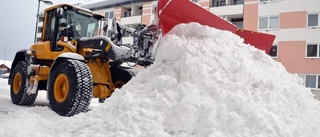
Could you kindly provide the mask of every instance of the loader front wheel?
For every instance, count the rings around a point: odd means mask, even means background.
[[[20,105],[30,105],[34,103],[36,99],[37,95],[37,91],[35,94],[27,94],[27,87],[29,80],[27,73],[27,66],[25,61],[21,61],[17,63],[17,64],[14,68],[13,72],[12,73],[12,77],[10,81],[10,88],[11,100],[13,104]]]
[[[55,81],[54,86],[54,90],[53,88],[54,98],[55,98],[57,102],[61,103],[65,101],[67,97],[69,90],[69,82],[68,77],[64,74],[62,73],[58,75]]]
[[[72,60],[67,59],[60,61],[58,66],[54,68],[54,69],[50,75],[48,83],[48,94],[49,102],[51,109],[57,113],[62,116],[72,116],[79,113],[87,111],[90,104],[91,99],[92,95],[93,82],[91,72],[85,63],[77,60]]]

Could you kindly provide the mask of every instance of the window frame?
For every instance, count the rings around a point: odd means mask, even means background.
[[[143,7],[139,7],[138,10],[138,15],[135,16],[142,16],[143,14]]]
[[[306,88],[309,88],[313,90],[320,90],[320,82],[319,84],[320,80],[320,74],[305,74],[304,77],[304,84]],[[307,76],[316,76],[315,87],[316,88],[311,87],[307,87],[306,83],[307,85]]]
[[[233,5],[243,5],[245,0],[232,0]],[[242,3],[241,2],[242,1]],[[237,2],[236,2],[237,1]],[[240,3],[239,2],[240,2]]]
[[[279,29],[279,24],[280,24],[279,21],[280,21],[279,16],[261,16],[262,17],[258,17],[258,30],[277,30]],[[276,21],[279,22],[277,23],[277,27],[275,28],[270,28],[270,23],[271,25],[270,21],[270,18],[275,18],[275,17],[279,20]],[[267,18],[267,28],[262,28],[260,29],[260,19],[262,18]]]
[[[270,2],[281,1],[279,0],[259,0],[259,3],[265,3]]]
[[[111,11],[109,12],[109,18],[112,19],[114,18],[114,11]],[[112,15],[112,18],[111,18],[111,15]],[[112,13],[112,14],[111,14]]]
[[[210,4],[211,4],[211,7],[220,7],[227,6],[226,2],[228,1],[226,0],[212,0]],[[220,2],[224,2],[224,6],[222,3]],[[219,4],[218,5],[218,3],[219,3]]]
[[[157,4],[153,4],[152,6],[151,13],[154,14],[156,13],[157,8]]]
[[[320,43],[307,43],[305,47],[305,58],[316,58],[320,58]],[[307,53],[308,55],[308,45],[317,45],[317,50],[316,48],[317,53],[315,57],[311,56],[313,57],[308,56],[310,57],[308,57]]]
[[[320,27],[320,13],[308,13],[306,19],[306,28],[315,28]],[[317,14],[318,16],[318,22],[317,26],[309,26],[309,15],[311,15],[312,14]]]
[[[123,18],[130,17],[134,16],[132,14],[132,9],[130,7],[129,9],[125,9],[123,12]]]
[[[114,15],[114,11],[106,11],[105,13],[105,17],[106,19],[113,19]],[[108,14],[108,18],[107,17],[106,15]],[[112,15],[112,18],[110,18],[111,16],[110,15]],[[111,14],[111,13],[112,13],[113,14]]]
[[[57,19],[56,18],[55,11],[49,11],[45,14],[47,15],[46,20],[46,28],[45,26],[46,32],[44,36],[42,39],[45,41],[51,40],[51,39],[55,37],[52,37],[57,35],[57,29],[58,23],[56,21]]]
[[[243,18],[232,18],[231,17],[230,22],[235,25],[239,28],[243,29],[243,27],[244,21],[243,23]]]

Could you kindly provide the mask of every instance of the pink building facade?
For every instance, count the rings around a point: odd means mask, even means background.
[[[289,73],[298,74],[302,79],[305,86],[311,89],[317,99],[320,99],[320,7],[320,0],[191,0],[211,12],[231,22],[240,28],[276,35],[270,54],[275,60],[283,64]],[[82,6],[104,15],[111,20],[114,16],[123,24],[132,28],[135,28],[139,23],[149,24],[153,21],[154,15],[154,9],[157,5],[157,1],[144,1],[134,3],[130,2],[117,4],[113,4],[113,7],[108,1],[104,1],[94,4],[86,5]],[[127,37],[122,40],[129,43],[133,41],[131,37]],[[109,3],[111,6],[105,6]]]

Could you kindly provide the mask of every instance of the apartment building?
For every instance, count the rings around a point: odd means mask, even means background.
[[[34,40],[39,41],[41,38],[43,27],[44,17],[44,13],[42,12],[43,13],[39,13],[38,22],[37,26],[38,24],[36,31],[36,37],[35,35],[36,39]]]
[[[320,0],[191,0],[211,12],[231,22],[240,28],[276,35],[276,38],[270,51],[270,55],[277,61],[282,63],[284,65],[288,72],[297,74],[303,78],[305,86],[311,89],[317,99],[320,99],[320,7]],[[108,19],[116,18],[123,24],[132,28],[135,28],[139,23],[150,24],[154,17],[154,9],[157,5],[157,1],[151,0],[109,0],[81,6],[83,7],[102,14]],[[132,42],[132,37],[127,37],[122,41],[127,42]]]

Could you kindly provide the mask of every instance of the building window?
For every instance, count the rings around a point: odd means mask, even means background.
[[[155,13],[157,9],[156,10],[157,6],[158,5],[152,5],[152,13],[154,14]]]
[[[264,18],[259,18],[259,29],[268,29],[268,17],[262,17]]]
[[[143,7],[139,7],[138,15],[142,15],[143,11]]]
[[[231,22],[239,28],[243,28],[243,22]]]
[[[320,89],[320,75],[306,75],[305,78],[305,85],[307,88],[316,89]]]
[[[234,0],[233,3],[235,5],[244,4],[244,0]]]
[[[126,9],[128,10],[124,10],[124,14],[123,17],[130,17],[131,15],[131,9]]]
[[[231,22],[239,28],[243,28],[243,18],[235,18],[231,19]]]
[[[105,14],[105,18],[108,19],[113,19],[114,15],[114,12],[112,11],[110,12],[106,12]]]
[[[316,58],[320,57],[320,44],[307,44],[306,51],[306,57],[309,58]]]
[[[278,57],[278,46],[276,45],[272,45],[272,47],[270,49],[269,54],[270,56],[275,58]]]
[[[269,28],[275,29],[278,28],[278,23],[279,25],[278,21],[278,17],[270,17],[269,20]]]
[[[279,18],[277,17],[259,17],[259,30],[263,30],[274,29],[278,29],[279,23]]]
[[[211,7],[215,7],[226,6],[226,0],[212,0],[211,3]]]
[[[274,1],[276,0],[259,0],[259,2],[267,2]]]
[[[320,26],[319,23],[319,14],[308,14],[307,21],[308,27],[316,27]]]
[[[106,30],[108,31],[103,31],[103,36],[106,36],[110,38],[113,33],[113,30]]]

